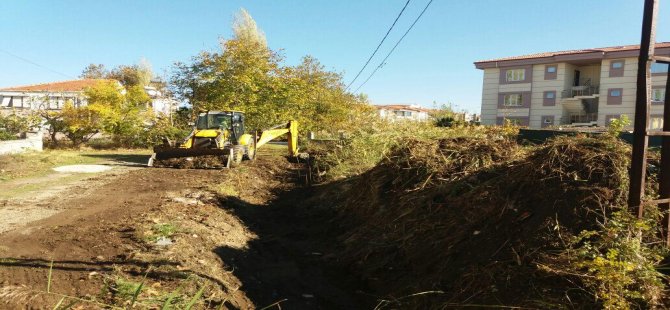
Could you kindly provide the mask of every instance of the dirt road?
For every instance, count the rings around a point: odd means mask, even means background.
[[[11,309],[52,308],[64,297],[82,309],[128,306],[134,298],[137,308],[156,308],[168,302],[179,308],[180,303],[186,303],[203,287],[203,292],[196,305],[200,308],[249,309],[262,307],[297,309],[356,309],[369,307],[371,300],[364,295],[359,281],[323,258],[335,242],[338,228],[331,220],[332,211],[300,204],[309,192],[301,184],[302,166],[278,156],[261,156],[256,160],[234,170],[182,170],[162,168],[136,168],[119,170],[77,183],[41,200],[30,202],[46,205],[51,212],[40,217],[15,221],[0,232],[0,306]],[[21,204],[14,203],[6,215],[21,214]],[[136,291],[140,292],[137,298],[132,297]]]

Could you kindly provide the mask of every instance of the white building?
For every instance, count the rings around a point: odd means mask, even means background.
[[[393,104],[395,105],[376,105],[377,110],[380,117],[385,119],[396,120],[403,120],[426,121],[431,119],[430,114],[431,110],[415,105]]]
[[[532,128],[541,128],[560,125],[590,125],[605,126],[613,119],[626,115],[633,122],[634,116],[639,45],[623,46],[543,53],[488,60],[475,62],[476,69],[484,70],[481,119],[482,124],[501,124],[507,120]],[[654,64],[652,68],[652,102],[650,123],[653,129],[660,129],[662,125],[663,103],[668,69],[668,65]],[[670,56],[670,42],[656,44],[656,55]]]
[[[26,111],[42,109],[51,110],[61,110],[66,101],[70,101],[76,106],[84,105],[87,103],[84,94],[85,89],[93,86],[102,81],[109,81],[111,80],[91,79],[82,79],[78,80],[65,81],[23,86],[9,87],[0,89],[0,113],[3,110],[22,111]],[[171,98],[165,96],[154,87],[146,86],[145,90],[151,99],[151,106],[155,113],[171,114],[177,108],[178,102]]]

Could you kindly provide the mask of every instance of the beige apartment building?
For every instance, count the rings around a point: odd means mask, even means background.
[[[634,112],[639,45],[624,46],[542,53],[481,61],[475,62],[476,68],[484,71],[483,84],[481,118],[482,124],[502,124],[507,120],[514,123],[532,128],[544,128],[562,125],[579,126],[605,126],[612,119],[627,115],[632,123]],[[652,64],[652,91],[651,128],[658,129],[662,128],[662,115],[668,66],[661,64]],[[656,55],[670,56],[670,42],[656,44]]]

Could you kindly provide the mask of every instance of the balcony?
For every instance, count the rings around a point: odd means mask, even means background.
[[[594,86],[584,85],[582,86],[573,86],[568,89],[562,91],[562,98],[594,98],[599,96],[599,85]]]
[[[598,113],[568,113],[568,115],[564,115],[561,119],[561,124],[569,124],[574,125],[591,126],[595,124],[597,120]]]

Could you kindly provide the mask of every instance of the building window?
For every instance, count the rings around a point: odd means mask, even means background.
[[[556,91],[545,91],[543,97],[543,106],[554,106],[556,103]]]
[[[403,117],[407,117],[412,116],[412,112],[408,111],[394,111],[394,114],[397,116]]]
[[[650,120],[649,129],[654,130],[662,130],[663,128],[663,116],[659,115],[652,115],[650,118]]]
[[[608,90],[607,104],[610,105],[620,105],[622,104],[623,90],[622,88],[613,88]]]
[[[542,116],[541,119],[542,120],[541,124],[541,128],[545,128],[550,127],[554,125],[554,116]]]
[[[513,82],[524,81],[525,79],[525,69],[514,69],[510,70],[507,70],[506,75],[507,82]]]
[[[668,71],[668,64],[659,63],[653,62],[651,68],[651,73],[667,73]]]
[[[544,79],[547,80],[553,80],[557,79],[557,66],[555,65],[546,65],[545,68]]]
[[[624,74],[625,60],[614,60],[610,62],[609,78],[610,77],[620,77],[624,76]]]
[[[503,105],[505,106],[514,107],[522,106],[523,104],[522,99],[522,95],[520,94],[505,94],[504,97]]]
[[[659,102],[664,102],[665,100],[665,88],[655,88],[653,89],[652,90],[652,101]]]

